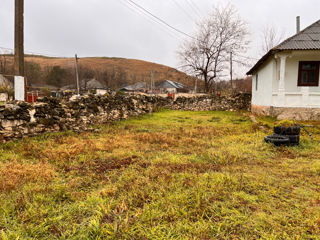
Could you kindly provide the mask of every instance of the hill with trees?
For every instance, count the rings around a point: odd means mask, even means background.
[[[79,58],[79,71],[80,79],[94,78],[105,84],[112,89],[116,89],[125,84],[132,84],[138,82],[146,82],[148,85],[151,81],[151,72],[154,71],[154,78],[156,83],[165,80],[170,80],[180,82],[192,88],[194,87],[195,79],[188,75],[173,68],[167,66],[140,60],[120,58],[96,57],[92,57],[88,58]],[[75,82],[75,62],[74,58],[56,58],[33,55],[27,55],[25,58],[25,74],[29,83],[43,85],[52,85],[58,87],[60,87],[71,84]],[[2,55],[0,58],[0,73],[11,74],[13,73],[13,55]]]

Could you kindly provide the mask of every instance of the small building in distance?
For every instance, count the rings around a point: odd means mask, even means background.
[[[146,92],[147,90],[147,84],[144,82],[138,82],[132,85],[127,85],[121,88],[120,91],[127,92]]]
[[[95,79],[84,79],[80,81],[80,92],[83,93],[95,91],[95,94],[102,95],[106,94],[108,91],[108,89],[106,85]],[[76,84],[70,84],[72,85],[68,85],[61,88],[61,90],[65,92],[68,91],[77,92],[77,88]]]
[[[13,93],[13,83],[8,79],[2,75],[0,73],[0,102],[5,102],[9,100],[10,96],[9,92],[12,91]]]
[[[13,83],[7,79],[7,78],[0,74],[0,87],[3,87],[1,88],[5,87],[9,88],[13,88]]]
[[[108,89],[106,85],[95,79],[86,79],[82,80],[80,85],[82,90],[87,91],[95,91],[95,93],[99,95],[103,95],[107,93],[108,91]]]
[[[169,80],[165,80],[157,84],[156,89],[160,91],[162,93],[189,93],[190,91],[188,87],[181,83]]]

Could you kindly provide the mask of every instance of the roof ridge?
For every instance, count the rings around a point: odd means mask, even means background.
[[[273,48],[272,49],[272,50],[276,50],[280,48],[280,47],[288,42],[297,36],[301,35],[302,34],[306,32],[304,31],[306,31],[312,27],[314,27],[314,25],[319,24],[320,26],[320,19],[318,20],[301,31],[288,38]]]

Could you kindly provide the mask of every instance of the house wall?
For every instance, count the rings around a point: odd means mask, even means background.
[[[260,67],[258,71],[253,75],[252,84],[252,103],[253,105],[262,106],[271,106],[272,104],[272,90],[273,80],[275,76],[275,69],[276,63],[274,59],[269,59],[264,65]],[[256,89],[256,78],[258,74],[258,85]]]
[[[301,92],[302,88],[303,87],[298,87],[298,80],[299,62],[302,61],[320,61],[320,51],[295,51],[288,57],[286,61],[285,82],[285,91],[288,92]],[[273,92],[277,92],[279,90],[280,70],[280,61],[279,59],[275,59],[275,72],[273,80]],[[319,86],[317,87],[309,87],[309,91],[312,92],[320,92],[320,88]]]
[[[274,116],[280,119],[312,120],[320,120],[320,87],[298,87],[299,61],[320,61],[320,50],[318,51],[287,51],[272,57],[263,65],[259,69],[253,76],[252,105],[252,112],[258,114]],[[286,60],[285,77],[284,75],[285,88],[284,92],[279,92],[280,74],[280,56],[287,56]],[[259,74],[258,87],[258,91],[256,91],[256,75]]]
[[[164,92],[165,91],[169,93],[177,93],[177,89],[175,88],[164,88]]]
[[[108,91],[103,89],[96,89],[96,94],[99,95],[104,95],[104,94],[108,93]]]
[[[297,86],[298,84],[298,79],[299,61],[320,61],[320,51],[304,51],[302,52],[294,52],[291,57],[287,58],[285,81],[285,88],[287,92],[301,92],[302,88]],[[319,86],[317,87],[309,87],[309,92],[320,92],[320,88]]]

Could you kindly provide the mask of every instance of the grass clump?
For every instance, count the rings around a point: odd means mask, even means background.
[[[274,124],[277,126],[286,127],[294,126],[296,125],[295,121],[291,120],[282,120]]]
[[[301,145],[296,147],[278,148],[264,143],[263,138],[271,128],[254,128],[245,113],[217,112],[189,112],[165,110],[161,112],[97,127],[101,130],[97,133],[85,133],[77,134],[70,132],[56,133],[7,143],[0,146],[0,230],[2,239],[220,239],[320,239],[320,195],[319,191],[320,169],[320,157],[319,130],[314,127],[313,131],[315,140],[311,142],[303,132]],[[260,122],[265,125],[273,125],[276,120],[269,118],[259,118]]]

